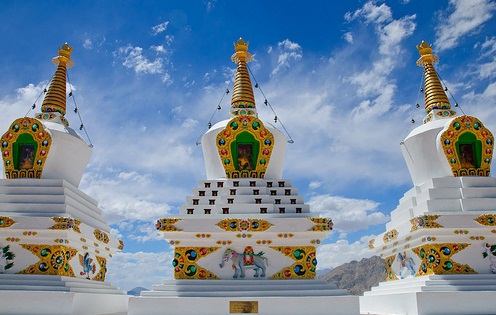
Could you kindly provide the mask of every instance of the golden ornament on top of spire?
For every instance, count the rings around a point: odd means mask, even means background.
[[[236,72],[236,74],[232,96],[231,105],[231,114],[235,116],[240,115],[254,115],[256,114],[253,90],[247,66],[246,64],[252,60],[252,56],[248,51],[248,43],[241,38],[234,44],[235,52],[230,59],[238,65]],[[244,110],[245,107],[248,110]]]
[[[66,43],[65,43],[58,50],[59,55],[53,58],[52,61],[57,67],[55,74],[51,82],[42,105],[41,110],[43,112],[58,112],[65,116],[66,110],[66,69],[72,67],[75,63],[70,59],[73,48]]]
[[[424,99],[426,112],[429,113],[434,109],[450,109],[450,103],[444,89],[443,88],[437,73],[434,68],[434,64],[439,61],[438,55],[432,54],[432,44],[430,45],[422,40],[421,46],[416,46],[421,57],[417,60],[417,65],[424,68]]]
[[[248,63],[248,62],[252,61],[252,55],[248,52],[248,48],[249,42],[245,42],[241,37],[237,42],[234,43],[235,50],[235,54],[232,55],[231,60],[235,63],[239,63],[239,61],[244,61]]]

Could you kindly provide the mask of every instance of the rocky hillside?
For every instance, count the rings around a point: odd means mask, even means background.
[[[331,271],[318,277],[320,279],[324,279],[329,283],[336,285],[340,289],[347,289],[350,294],[355,295],[362,295],[364,291],[368,291],[372,286],[376,286],[379,282],[384,281],[386,276],[385,271],[385,263],[383,259],[377,256],[374,256],[370,258],[365,258],[360,261],[352,261],[349,263],[344,264],[335,268]]]

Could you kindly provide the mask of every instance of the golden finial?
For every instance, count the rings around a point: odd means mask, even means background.
[[[236,53],[232,55],[231,59],[234,63],[238,63],[239,61],[243,61],[248,62],[252,61],[252,55],[248,52],[248,48],[249,42],[245,42],[241,37],[237,42],[234,43],[235,52]]]
[[[231,115],[237,115],[241,112],[239,108],[249,108],[248,112],[255,116],[256,113],[254,96],[248,69],[246,64],[252,60],[252,56],[248,51],[248,43],[241,38],[236,42],[234,44],[235,52],[230,59],[238,65],[236,72],[234,85],[231,102]]]
[[[417,65],[424,68],[424,104],[426,112],[428,113],[435,109],[450,109],[450,103],[443,88],[437,73],[433,65],[439,61],[438,56],[432,53],[432,44],[430,45],[422,40],[422,43],[416,47],[421,57],[417,61]]]
[[[62,47],[59,47],[58,53],[59,55],[58,56],[53,58],[52,61],[57,67],[61,62],[68,68],[73,67],[74,63],[70,58],[74,47],[70,47],[67,42],[62,45]]]
[[[430,45],[424,41],[422,41],[421,45],[417,45],[417,50],[418,50],[421,57],[418,59],[417,64],[419,66],[423,66],[425,62],[429,62],[432,64],[436,64],[439,60],[438,56],[434,54],[432,54],[432,44]]]
[[[65,115],[66,109],[66,69],[72,67],[75,63],[70,59],[73,48],[66,43],[58,49],[58,55],[52,59],[53,64],[57,66],[57,68],[54,77],[53,77],[42,104],[41,111],[44,112],[59,112],[63,115]]]

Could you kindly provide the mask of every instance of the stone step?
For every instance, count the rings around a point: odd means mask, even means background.
[[[199,291],[178,291],[174,290],[168,291],[142,291],[140,296],[167,296],[190,297],[266,297],[303,296],[338,296],[347,295],[347,290],[307,290],[297,289],[295,290],[271,290],[267,291],[263,290],[254,291],[248,290],[249,291],[241,290],[221,290]]]

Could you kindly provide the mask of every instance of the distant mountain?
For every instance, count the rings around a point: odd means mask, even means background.
[[[142,287],[136,287],[132,289],[127,292],[128,296],[129,295],[139,296],[141,292],[142,291],[146,291],[149,289]]]
[[[365,258],[359,261],[352,261],[339,266],[327,273],[318,277],[319,279],[323,279],[330,283],[335,285],[340,289],[347,289],[350,295],[361,295],[366,291],[370,290],[371,286],[375,286],[380,282],[385,281],[386,277],[385,270],[385,263],[383,259],[377,256],[374,256],[370,258]]]
[[[319,276],[324,275],[328,273],[334,269],[330,268],[326,268],[321,270],[319,268],[316,272],[317,277],[321,277]]]

